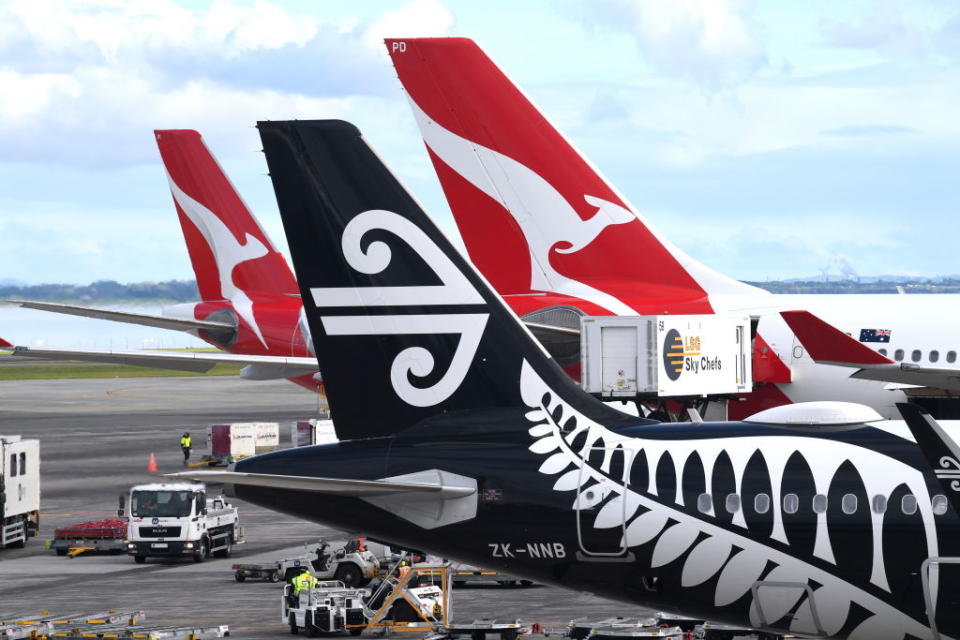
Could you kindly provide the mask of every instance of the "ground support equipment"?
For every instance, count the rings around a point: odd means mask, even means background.
[[[299,594],[293,596],[293,585],[289,584],[284,585],[281,612],[281,619],[289,625],[291,634],[297,634],[302,629],[307,637],[314,637],[322,633],[327,634],[348,631],[353,635],[359,635],[365,627],[364,605],[363,600],[367,593],[365,589],[348,588],[338,581],[324,581],[318,583],[315,587],[301,590]]]
[[[472,640],[484,640],[492,636],[497,636],[501,640],[516,640],[518,636],[526,632],[519,621],[501,623],[495,620],[479,619],[469,623],[458,624],[454,623],[438,627],[436,632],[426,637],[431,640],[440,640],[444,638],[463,638],[468,637]]]
[[[694,640],[733,640],[737,638],[749,638],[759,640],[781,640],[792,637],[758,631],[751,629],[742,627],[705,622],[704,624],[697,626],[693,634]]]
[[[23,638],[43,638],[64,637],[65,632],[83,628],[89,633],[99,634],[107,630],[114,631],[118,628],[129,628],[137,625],[145,619],[145,613],[141,610],[107,610],[88,614],[51,615],[49,611],[43,611],[26,615],[18,615],[0,616],[0,636],[6,640],[17,640]]]
[[[109,638],[119,640],[203,640],[226,637],[230,635],[228,626],[186,627],[152,626],[142,625],[146,613],[141,610],[120,611],[109,610],[90,614],[72,614],[64,616],[51,615],[46,611],[35,615],[15,616],[0,616],[0,636],[6,640],[30,639],[35,640],[77,640],[93,638]]]
[[[448,627],[452,618],[451,603],[451,581],[447,564],[427,563],[417,563],[400,572],[401,564],[407,560],[405,553],[387,573],[381,584],[373,591],[365,606],[365,623],[361,629],[377,632],[383,635],[394,632],[408,631],[424,633],[432,633],[443,627]]]
[[[107,519],[76,524],[55,530],[54,538],[49,546],[59,555],[73,557],[89,551],[111,553],[122,553],[126,551],[127,521],[119,519]]]
[[[231,565],[234,572],[234,577],[237,582],[243,582],[248,578],[259,579],[276,583],[283,579],[285,570],[282,560],[273,562],[253,563],[238,563]]]

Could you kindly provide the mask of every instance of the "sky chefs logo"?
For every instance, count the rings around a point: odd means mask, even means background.
[[[701,340],[701,335],[692,335],[684,336],[676,329],[671,328],[665,335],[662,349],[664,370],[670,381],[677,381],[684,372],[689,372],[694,375],[702,372],[722,370],[722,362],[720,357],[710,357],[702,355]]]
[[[684,349],[683,340],[679,332],[675,329],[670,329],[666,334],[662,350],[664,363],[664,368],[667,375],[671,380],[676,381],[680,376],[683,370]]]

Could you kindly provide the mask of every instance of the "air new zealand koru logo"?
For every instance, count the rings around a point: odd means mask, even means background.
[[[350,267],[361,274],[374,275],[383,272],[390,264],[394,253],[384,241],[373,241],[363,250],[362,239],[370,231],[387,231],[408,244],[440,278],[441,285],[419,286],[311,288],[311,294],[316,308],[343,307],[377,307],[483,305],[486,301],[450,259],[425,232],[408,219],[387,210],[369,210],[354,217],[345,227],[341,241],[343,255]],[[325,333],[329,336],[362,335],[407,335],[458,334],[460,338],[446,373],[433,386],[421,387],[413,385],[410,377],[423,378],[433,373],[436,364],[434,354],[422,347],[412,346],[402,350],[395,358],[391,367],[391,382],[398,396],[408,404],[419,407],[433,406],[449,398],[459,387],[466,376],[480,342],[489,314],[485,313],[438,313],[432,314],[346,315],[321,316]]]

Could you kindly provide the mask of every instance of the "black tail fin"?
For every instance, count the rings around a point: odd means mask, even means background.
[[[357,127],[342,121],[260,122],[258,125],[338,435],[344,439],[381,436],[401,431],[437,414],[462,411],[525,410],[519,379],[525,363],[570,404],[600,419],[622,417],[581,391],[547,355],[472,266],[459,253],[364,140]]]
[[[908,427],[914,436],[921,451],[927,459],[951,504],[956,511],[960,514],[960,446],[926,410],[917,405],[909,403],[898,403],[897,406]]]

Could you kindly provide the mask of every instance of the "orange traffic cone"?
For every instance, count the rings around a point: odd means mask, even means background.
[[[154,454],[155,453],[151,452],[148,463],[147,468],[147,472],[157,472],[157,465]]]

